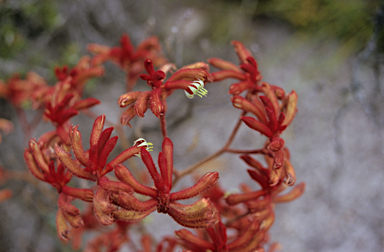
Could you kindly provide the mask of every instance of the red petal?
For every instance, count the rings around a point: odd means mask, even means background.
[[[226,202],[230,205],[235,205],[240,203],[245,202],[249,200],[253,200],[258,198],[266,194],[266,192],[262,190],[258,190],[260,191],[256,191],[248,193],[233,194],[229,195],[226,199]]]
[[[90,142],[90,146],[94,146],[97,145],[98,142],[103,128],[104,126],[105,118],[105,114],[101,115],[94,121],[93,127],[91,133]]]
[[[176,236],[177,236],[181,239],[188,244],[192,245],[193,247],[196,246],[200,249],[204,249],[204,251],[206,250],[215,251],[215,246],[209,242],[195,235],[191,232],[190,231],[185,229],[180,229],[182,230],[175,231]]]
[[[173,144],[171,140],[168,137],[163,140],[162,148],[164,156],[166,160],[167,167],[166,172],[163,173],[166,174],[166,178],[164,177],[165,182],[168,186],[169,184],[169,189],[173,188],[172,187],[172,183],[173,167]]]
[[[273,133],[266,125],[262,123],[251,117],[248,117],[242,116],[241,119],[247,126],[255,130],[256,130],[265,135],[268,137],[272,137]]]
[[[161,95],[161,89],[156,89],[152,91],[150,97],[150,107],[153,113],[156,117],[158,117],[164,113],[164,106],[162,102],[160,97]]]
[[[124,183],[132,187],[135,191],[136,192],[145,195],[155,198],[157,198],[157,190],[154,189],[141,184],[136,180],[128,169],[124,166],[120,164],[119,164],[115,166],[115,174],[118,179]]]
[[[151,94],[151,91],[144,91],[146,92],[142,92],[138,97],[135,104],[135,113],[140,117],[144,117],[144,113],[146,112],[147,108],[148,101]]]
[[[152,158],[150,154],[145,148],[141,148],[141,156],[144,163],[148,169],[149,172],[154,182],[156,187],[159,191],[163,191],[164,189],[164,183],[163,179],[157,171]]]
[[[55,152],[59,159],[67,168],[70,171],[76,176],[82,178],[91,180],[95,181],[96,180],[96,176],[91,173],[87,172],[77,165],[77,163],[72,160],[71,156],[68,154],[60,147],[56,144],[55,147]]]
[[[224,70],[230,70],[235,71],[241,73],[241,71],[236,65],[232,63],[219,58],[209,58],[207,61],[208,63],[217,68]]]
[[[217,172],[211,172],[206,174],[201,178],[199,180],[195,185],[187,189],[177,192],[171,194],[170,196],[170,200],[173,201],[191,198],[209,189],[216,184],[219,178],[219,173]]]
[[[93,106],[101,103],[100,101],[96,99],[91,97],[91,98],[84,99],[75,103],[72,107],[73,109],[80,110],[92,107]]]
[[[107,159],[109,155],[115,146],[118,138],[118,136],[115,136],[108,140],[100,154],[98,162],[99,167],[103,168],[106,165]],[[101,176],[105,175],[107,171],[108,170],[103,170],[105,171],[101,173]]]
[[[88,159],[83,148],[81,134],[77,129],[78,129],[78,126],[74,127],[72,127],[70,131],[69,130],[71,146],[76,158],[82,165],[86,166],[88,162]]]

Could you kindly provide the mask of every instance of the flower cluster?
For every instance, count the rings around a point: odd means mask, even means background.
[[[84,245],[85,251],[117,251],[125,244],[132,243],[130,232],[138,232],[141,240],[142,251],[186,251],[263,251],[269,243],[268,232],[275,220],[274,204],[294,200],[304,193],[305,183],[296,184],[296,174],[291,162],[290,154],[281,135],[295,118],[298,97],[295,91],[286,94],[282,88],[263,81],[256,60],[241,42],[232,42],[240,62],[239,66],[219,58],[208,58],[208,63],[221,70],[211,73],[207,63],[198,62],[178,68],[163,57],[157,37],[150,37],[134,48],[128,36],[122,35],[119,48],[93,44],[87,47],[95,56],[83,56],[71,70],[68,66],[56,67],[54,71],[58,81],[55,85],[50,85],[41,77],[31,71],[23,80],[16,74],[5,82],[0,81],[0,95],[12,103],[20,113],[30,104],[32,108],[41,111],[41,118],[53,124],[54,130],[46,132],[37,139],[31,139],[23,155],[29,171],[37,179],[52,186],[57,194],[57,205],[56,224],[58,235],[63,241],[72,240],[72,247],[77,250],[82,248],[81,239],[88,230],[100,232]],[[175,169],[174,160],[174,144],[167,134],[167,99],[178,89],[183,90],[187,98],[206,97],[208,93],[207,83],[218,82],[225,79],[235,79],[229,90],[231,97],[228,101],[243,112],[225,146],[185,169]],[[162,144],[148,142],[143,138],[136,139],[132,146],[128,146],[126,133],[120,125],[109,122],[104,114],[98,116],[91,113],[83,113],[95,120],[90,130],[89,147],[84,148],[83,135],[79,129],[87,126],[82,124],[77,126],[71,124],[72,118],[100,103],[96,98],[83,98],[83,91],[89,79],[102,76],[105,72],[101,64],[107,61],[113,62],[126,72],[127,92],[119,97],[117,102],[120,107],[127,107],[120,117],[120,124],[129,125],[134,116],[143,117],[148,109],[158,118],[161,130]],[[225,185],[218,185],[219,172],[208,172],[197,178],[194,184],[175,191],[175,184],[199,167],[224,153],[239,155],[248,167],[247,173],[258,185],[258,190],[247,184],[240,184],[240,193],[226,193]],[[155,211],[167,215],[184,228],[176,231],[176,238],[166,236],[155,245],[150,233],[143,232],[146,217]],[[267,137],[262,149],[245,150],[229,148],[241,123]],[[12,129],[12,123],[0,118],[0,129],[6,133]],[[149,89],[133,90],[139,79],[147,83]],[[156,166],[150,151],[161,145],[161,150],[158,155]],[[3,188],[0,192],[0,201],[10,198],[10,192]],[[276,243],[271,243],[268,251],[273,251],[280,246]],[[266,164],[259,162],[253,155],[262,155]],[[24,119],[25,129],[31,130],[33,125]],[[113,127],[103,128],[107,125],[117,127],[118,136],[113,136]],[[145,165],[144,172],[138,169],[138,160]],[[288,186],[293,186],[289,193],[282,193]],[[71,204],[75,200],[81,200],[81,204]],[[236,166],[236,172],[241,173],[241,168]],[[123,140],[121,146],[117,144],[119,139]],[[5,177],[2,168],[0,178]],[[78,183],[85,179],[89,183]],[[192,202],[192,197],[200,197]],[[189,200],[188,205],[181,200]]]

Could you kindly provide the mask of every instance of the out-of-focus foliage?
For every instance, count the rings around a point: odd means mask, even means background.
[[[382,1],[378,0],[270,0],[266,1],[260,1],[257,10],[257,15],[262,15],[283,20],[287,22],[299,31],[315,35],[320,39],[338,39],[343,43],[347,44],[352,51],[360,50],[370,38],[374,30],[374,24],[373,20]]]
[[[13,1],[5,0],[0,2],[0,57],[11,57],[21,50],[27,44],[29,39],[36,38],[45,32],[50,31],[55,27],[58,22],[58,14],[57,5],[55,0],[18,1],[12,0]]]

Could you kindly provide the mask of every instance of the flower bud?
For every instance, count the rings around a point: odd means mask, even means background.
[[[234,95],[231,99],[232,102],[234,107],[244,110],[244,111],[253,113],[258,119],[261,122],[265,124],[269,123],[268,122],[265,115],[264,111],[260,109],[260,108],[253,104],[249,101],[241,96],[237,95]]]
[[[191,228],[207,228],[215,224],[219,221],[219,217],[217,211],[214,206],[209,199],[204,198],[189,205],[184,205],[174,202],[169,202],[168,214],[177,222],[181,225]]]
[[[289,94],[288,95],[287,100],[287,104],[285,114],[285,118],[283,123],[281,124],[284,125],[289,125],[292,121],[297,111],[297,103],[298,97],[295,91],[293,91]]]
[[[147,106],[149,98],[150,98],[151,91],[145,91],[147,92],[142,92],[138,98],[137,99],[135,105],[135,113],[140,117],[144,117],[144,113],[146,112],[148,106]]]
[[[217,182],[219,178],[219,173],[217,172],[210,172],[206,174],[201,178],[198,181],[195,185],[187,189],[173,193],[169,196],[171,201],[185,199],[193,197],[209,189],[214,186]]]
[[[68,226],[67,222],[62,212],[59,207],[56,217],[56,226],[58,235],[60,239],[64,241],[68,241],[69,240],[69,236],[70,230]]]
[[[142,92],[140,91],[135,91],[133,92],[129,92],[120,96],[117,103],[121,107],[125,107],[135,102]]]
[[[224,70],[230,70],[241,73],[241,70],[236,65],[231,62],[229,62],[219,58],[210,58],[206,61],[208,61],[208,63],[217,68]]]
[[[128,125],[130,128],[131,126],[129,122],[136,116],[135,110],[135,106],[133,105],[131,105],[128,109],[124,111],[125,112],[121,115],[121,119],[120,120],[122,125]]]
[[[273,197],[273,202],[278,203],[283,203],[287,202],[292,201],[299,197],[304,193],[305,189],[305,184],[306,183],[302,182],[293,187],[291,191],[283,195],[278,195]]]

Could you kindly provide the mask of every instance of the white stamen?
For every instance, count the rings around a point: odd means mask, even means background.
[[[190,86],[189,87],[190,90],[193,94],[188,93],[190,92],[184,91],[187,97],[191,99],[196,95],[200,97],[201,99],[203,96],[207,96],[208,91],[204,88],[204,83],[202,80],[198,79],[198,80],[192,82]]]
[[[144,138],[140,138],[135,141],[134,142],[133,146],[140,147],[146,147],[147,152],[148,151],[152,151],[153,149],[153,144],[151,142],[147,142]],[[139,154],[137,154],[135,155],[141,158],[141,155]]]

